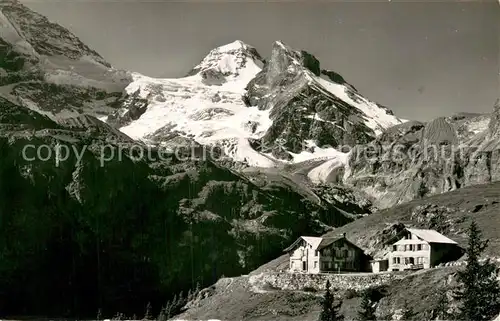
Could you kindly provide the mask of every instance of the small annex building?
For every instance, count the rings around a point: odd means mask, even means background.
[[[389,256],[389,271],[399,271],[408,270],[427,269],[438,265],[444,263],[457,260],[463,255],[463,250],[456,242],[434,230],[406,228],[398,237],[398,241],[393,244]]]

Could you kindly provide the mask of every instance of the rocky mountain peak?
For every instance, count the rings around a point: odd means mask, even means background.
[[[4,0],[0,2],[0,37],[3,43],[11,47],[15,51],[26,55],[38,57],[39,55],[48,56],[63,56],[70,59],[76,60],[85,57],[105,66],[110,68],[110,64],[105,61],[98,53],[90,48],[82,42],[73,34],[65,28],[48,20],[45,16],[39,14],[33,11],[16,0]]]
[[[221,83],[225,82],[227,77],[243,77],[245,78],[252,77],[264,66],[264,60],[253,46],[247,44],[240,40],[235,41],[211,50],[200,63],[191,70],[187,75],[190,76],[198,74],[208,82],[215,83],[219,82]]]
[[[280,75],[284,73],[295,73],[303,71],[303,67],[311,72],[318,77],[321,73],[319,60],[311,54],[302,50],[298,51],[293,49],[282,41],[276,41],[273,45],[267,73],[268,81],[270,83]]]

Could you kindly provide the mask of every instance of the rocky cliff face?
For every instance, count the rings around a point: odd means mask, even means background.
[[[128,72],[113,69],[99,54],[87,46],[68,30],[40,15],[14,0],[5,0],[0,3],[0,94],[5,98],[15,103],[40,112],[54,119],[86,113],[101,117],[113,112],[131,78]]]
[[[410,122],[391,128],[370,144],[357,146],[350,155],[345,183],[366,191],[377,199],[377,206],[383,208],[414,199],[445,192],[467,186],[497,181],[499,177],[498,138],[497,139],[498,106],[491,115],[460,114],[450,117],[436,119],[427,123]]]
[[[253,146],[265,146],[266,151],[278,159],[293,160],[293,154],[299,154],[305,150],[314,151],[314,148],[338,148],[344,145],[351,145],[370,142],[381,129],[402,122],[382,108],[360,96],[353,86],[346,83],[343,77],[331,71],[321,70],[319,61],[312,55],[304,51],[296,51],[281,42],[277,42],[273,45],[271,57],[263,69],[247,86],[246,102],[250,106],[256,106],[262,110],[268,110],[272,124],[265,134]]]

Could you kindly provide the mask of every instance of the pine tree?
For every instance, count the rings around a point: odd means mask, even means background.
[[[167,314],[167,306],[164,306],[161,310],[158,316],[157,321],[167,321],[169,317]]]
[[[195,298],[197,297],[201,290],[200,284],[201,283],[197,282],[194,294]]]
[[[499,268],[488,260],[482,264],[478,260],[488,245],[488,240],[482,240],[480,231],[476,223],[472,221],[468,233],[468,246],[466,250],[467,258],[467,263],[466,268],[462,271],[458,272],[458,280],[460,284],[460,289],[454,292],[454,297],[462,303],[459,313],[458,318],[463,320],[476,321],[490,320],[500,312],[500,287],[496,279],[499,271]]]
[[[401,319],[399,319],[403,321],[412,320],[415,316],[416,315],[413,309],[408,303],[406,300],[405,300],[402,311]]]
[[[186,299],[183,294],[183,292],[182,290],[179,294],[177,303],[175,308],[175,312],[176,314],[180,313],[181,309],[185,306],[186,302]]]
[[[322,310],[319,317],[319,321],[344,321],[344,316],[338,311],[340,310],[341,302],[336,303],[333,295],[330,290],[331,283],[327,279],[326,286],[326,290],[325,295],[323,299],[322,306]]]
[[[170,301],[169,300],[163,309],[164,313],[164,314],[167,319],[171,317],[172,317],[172,302]]]
[[[437,301],[437,305],[434,311],[433,312],[433,319],[438,320],[449,320],[451,317],[449,313],[448,312],[449,306],[449,302],[446,293],[442,293],[438,298]]]
[[[360,309],[358,312],[358,320],[361,321],[371,321],[376,320],[376,318],[375,313],[376,309],[373,304],[370,294],[371,292],[367,290],[363,292],[362,297],[361,306],[360,304]]]
[[[175,315],[176,308],[178,304],[178,301],[177,294],[175,294],[171,302],[170,309],[170,317],[174,315]]]
[[[148,301],[147,307],[146,305],[146,310],[144,318],[144,320],[153,320],[152,313],[152,308],[150,303]]]

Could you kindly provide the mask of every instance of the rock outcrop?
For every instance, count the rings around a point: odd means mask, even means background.
[[[355,188],[361,189],[377,201],[373,204],[379,208],[386,208],[401,203],[431,195],[438,194],[468,186],[496,181],[500,179],[499,145],[497,135],[498,107],[492,115],[461,114],[451,117],[436,119],[427,123],[410,122],[392,127],[369,144],[357,146],[350,154],[344,183]]]
[[[271,153],[275,158],[288,160],[293,158],[290,153],[298,154],[307,149],[311,145],[322,148],[329,147],[338,148],[344,145],[352,145],[366,143],[372,140],[380,129],[384,129],[387,124],[382,121],[378,122],[379,118],[386,117],[391,126],[401,121],[385,112],[387,111],[366,100],[337,73],[320,70],[320,62],[312,55],[304,51],[296,51],[281,42],[275,42],[272,49],[271,57],[263,69],[248,85],[245,100],[249,106],[256,106],[262,110],[269,110],[272,124],[265,134],[255,146],[265,146],[264,152]],[[369,114],[357,104],[372,107],[374,114]]]

